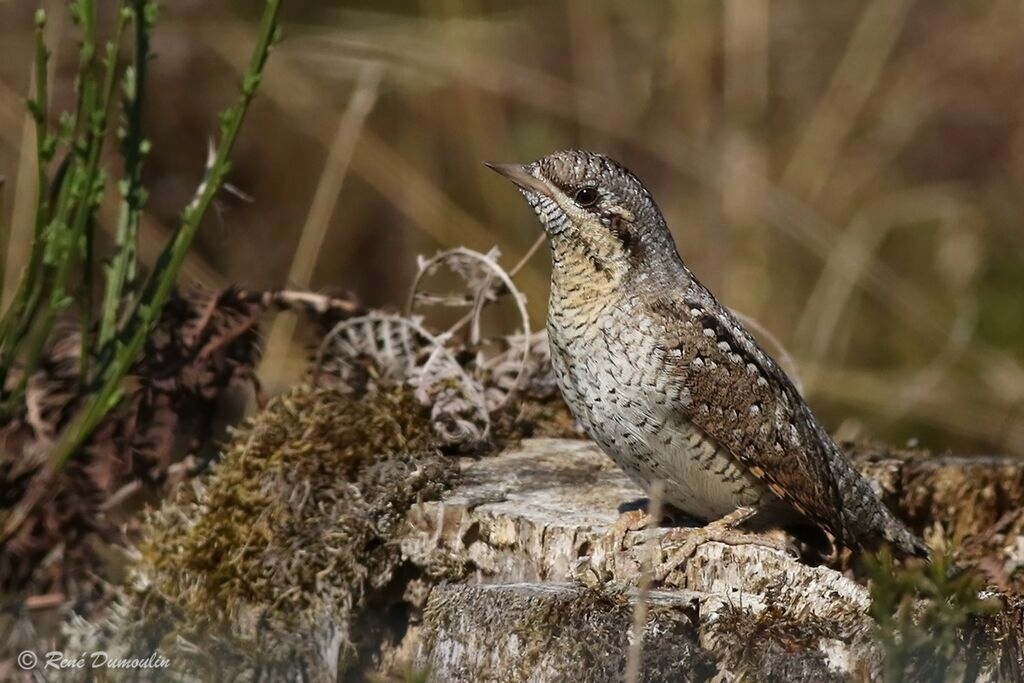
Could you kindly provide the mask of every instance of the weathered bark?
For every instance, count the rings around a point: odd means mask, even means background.
[[[440,586],[434,589],[425,617],[425,628],[419,644],[421,662],[428,665],[436,680],[562,681],[570,670],[578,681],[622,680],[631,638],[635,593],[590,590],[569,583],[536,583]],[[715,673],[714,660],[701,648],[696,627],[700,617],[699,595],[684,591],[653,591],[647,597],[648,615],[642,661],[649,680],[676,681],[706,678]]]
[[[546,582],[517,584],[450,585],[435,588],[426,611],[418,648],[419,664],[427,666],[439,681],[538,681],[622,681],[631,642],[637,592],[581,587],[574,584]],[[869,676],[877,663],[875,649],[854,653],[835,626],[805,614],[797,621],[787,621],[775,612],[762,615],[705,593],[682,590],[654,590],[645,596],[647,613],[640,651],[641,676],[644,681],[706,680],[722,673],[724,678],[754,678],[764,680],[826,681]]]
[[[430,591],[422,627],[416,630],[416,665],[431,667],[439,680],[621,680],[635,595],[644,565],[651,565],[657,584],[646,628],[643,680],[682,680],[711,669],[724,679],[807,680],[878,678],[883,653],[875,640],[867,589],[838,571],[802,564],[763,536],[732,532],[721,540],[705,540],[697,527],[623,533],[615,527],[620,507],[641,498],[641,492],[589,442],[546,439],[524,441],[521,447],[497,457],[462,461],[462,482],[441,501],[419,505],[410,512],[402,552],[432,580],[459,582]],[[1024,466],[1006,459],[880,459],[868,452],[863,468],[897,509],[915,511],[910,517],[919,528],[943,520],[954,538],[965,538],[988,528],[1024,499]],[[977,621],[969,636],[972,670],[983,680],[1012,680],[1006,673],[1020,670],[1022,628],[1019,607]]]

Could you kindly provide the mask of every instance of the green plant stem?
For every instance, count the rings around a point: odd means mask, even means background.
[[[79,387],[84,388],[88,382],[92,356],[93,322],[92,318],[93,304],[93,274],[95,231],[95,215],[89,215],[84,233],[84,253],[82,269],[83,275],[79,305],[80,326],[80,346]]]
[[[6,382],[6,377],[15,357],[20,340],[18,335],[11,336],[15,330],[25,328],[25,311],[29,308],[30,294],[35,288],[40,275],[43,253],[43,231],[49,219],[49,203],[50,193],[47,169],[53,155],[53,146],[48,127],[49,107],[47,81],[49,54],[45,42],[46,13],[40,9],[36,14],[34,35],[35,49],[34,67],[35,83],[35,98],[28,104],[36,126],[37,187],[36,209],[28,262],[26,269],[20,279],[11,304],[0,320],[0,394]],[[6,247],[3,256],[6,262]]]
[[[84,250],[84,287],[92,289],[92,232],[95,228],[95,213],[102,200],[105,184],[105,176],[99,167],[99,163],[107,130],[110,106],[117,78],[118,50],[130,15],[125,10],[124,0],[118,7],[118,19],[114,39],[107,44],[104,78],[99,102],[88,123],[85,190],[86,194],[78,206],[73,232]],[[86,372],[92,352],[91,343],[91,310],[86,310],[81,318],[81,356],[83,360],[82,371]],[[61,281],[54,293],[55,298],[63,297],[66,282]],[[91,290],[82,298],[91,306]],[[84,385],[88,378],[83,374],[81,380]]]
[[[85,233],[93,224],[92,220],[102,196],[105,181],[99,166],[117,69],[117,50],[126,22],[124,13],[120,12],[114,39],[107,45],[104,80],[99,86],[92,74],[95,51],[95,3],[83,1],[78,4],[83,30],[82,63],[80,73],[78,122],[82,129],[75,143],[71,165],[61,190],[57,216],[46,228],[43,262],[52,268],[52,276],[49,280],[49,296],[42,297],[42,281],[37,282],[29,301],[43,304],[40,311],[33,302],[28,311],[34,329],[19,382],[0,407],[0,417],[8,418],[17,411],[30,378],[36,369],[58,315],[71,301],[67,294],[67,284],[73,265],[79,260],[91,238]],[[89,331],[83,328],[81,354],[83,358],[92,353],[88,345]],[[91,264],[86,262],[83,267],[90,268]]]
[[[221,139],[194,198],[184,210],[179,228],[161,256],[126,327],[124,342],[116,342],[112,358],[105,362],[98,375],[101,385],[97,391],[85,399],[83,407],[64,431],[52,451],[50,465],[59,470],[85,441],[102,419],[121,399],[120,383],[133,365],[149,334],[158,322],[163,306],[174,288],[179,270],[206,211],[222,185],[229,166],[229,158],[249,106],[257,88],[269,53],[276,36],[280,0],[267,0],[262,19],[258,41],[248,69],[243,79],[239,101],[222,116]]]
[[[25,339],[29,339],[29,345],[24,366],[17,383],[0,405],[0,422],[6,421],[21,411],[23,397],[30,379],[36,368],[52,326],[45,315],[42,321],[36,321],[36,312],[42,299],[46,284],[51,278],[47,277],[46,268],[37,277],[30,295],[27,311],[15,332],[15,351],[20,348]],[[55,243],[69,240],[67,225],[73,205],[71,197],[74,192],[72,187],[79,182],[81,171],[80,166],[72,159],[66,172],[66,177],[61,186],[53,219],[47,227],[47,232],[52,236],[48,238],[47,251],[52,247],[56,250]]]
[[[4,207],[4,200],[5,180],[3,176],[0,176],[0,300],[2,300],[5,283],[7,255],[10,237],[10,230],[8,221],[3,218],[5,214]],[[0,388],[2,388],[2,381],[0,381]]]
[[[37,364],[50,328],[45,315],[39,320],[39,308],[53,299],[46,300],[44,293],[51,282],[53,270],[67,251],[69,217],[79,190],[79,166],[83,148],[77,132],[82,120],[87,120],[92,109],[96,86],[93,74],[96,35],[95,4],[92,0],[77,0],[70,5],[73,19],[82,29],[78,76],[76,84],[77,98],[74,120],[68,128],[67,141],[70,150],[57,175],[58,188],[56,205],[50,211],[40,211],[39,207],[52,200],[52,191],[44,184],[38,190],[33,242],[26,272],[21,279],[14,303],[9,310],[11,324],[2,330],[4,335],[0,363],[0,372],[9,372],[26,338],[30,339],[29,351],[19,381],[0,406],[0,419],[5,420],[18,412],[27,383]],[[48,58],[42,33],[45,15],[36,14],[37,93],[45,93],[45,72],[40,78],[38,66],[41,55]],[[45,178],[44,148],[38,148],[40,136],[37,134],[37,152],[40,176]],[[29,106],[40,127],[42,118],[42,106]]]
[[[106,270],[106,283],[98,342],[102,350],[114,339],[126,289],[136,278],[136,259],[139,227],[142,207],[145,202],[145,193],[141,181],[142,163],[148,143],[144,140],[142,130],[142,113],[147,64],[149,59],[149,38],[155,6],[147,0],[133,0],[131,14],[134,24],[134,66],[126,72],[124,87],[125,128],[121,148],[125,161],[126,178],[121,185],[121,197],[116,235],[116,250],[112,261]]]

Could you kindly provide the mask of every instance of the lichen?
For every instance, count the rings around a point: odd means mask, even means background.
[[[437,656],[448,647],[473,654],[460,660],[456,680],[497,680],[515,682],[546,679],[571,670],[579,683],[620,682],[624,677],[634,615],[633,601],[621,590],[607,587],[588,589],[570,588],[565,584],[550,584],[544,590],[538,586],[457,586],[435,589],[440,592],[424,614],[426,640],[420,644],[420,652]],[[641,680],[647,683],[709,679],[715,672],[713,659],[699,648],[690,610],[677,605],[651,604],[649,608],[641,659]],[[444,679],[443,661],[441,666],[439,681]]]
[[[740,680],[749,681],[807,680],[822,681],[850,681],[850,672],[837,671],[829,664],[824,645],[832,641],[844,641],[844,635],[837,625],[808,613],[797,614],[770,603],[765,609],[758,611],[747,610],[728,604],[716,616],[713,626],[715,635],[713,651],[722,667]],[[870,680],[870,672],[864,671],[854,679]],[[860,643],[853,647],[864,646]]]
[[[234,433],[221,461],[201,483],[183,489],[148,520],[132,587],[123,596],[117,633],[132,634],[131,650],[159,645],[178,676],[185,669],[201,677],[240,678],[261,676],[332,680],[364,656],[352,625],[364,607],[380,596],[395,578],[403,559],[393,537],[412,504],[437,497],[455,480],[457,465],[436,450],[426,411],[407,389],[382,390],[358,400],[327,390],[301,386],[278,398]],[[388,605],[373,604],[383,617]]]

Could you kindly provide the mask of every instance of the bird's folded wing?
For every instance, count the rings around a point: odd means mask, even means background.
[[[729,452],[789,504],[842,539],[850,537],[844,519],[838,480],[847,475],[857,476],[811,412],[786,374],[760,346],[739,321],[695,280],[682,293],[657,297],[648,301],[651,312],[666,320],[665,330],[679,329],[678,338],[669,342],[666,355],[669,372],[689,399],[684,408],[687,418]]]

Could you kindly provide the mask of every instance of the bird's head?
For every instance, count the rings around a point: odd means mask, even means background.
[[[552,243],[555,254],[578,254],[586,257],[598,270],[623,273],[644,268],[664,258],[679,259],[662,215],[648,191],[636,176],[616,162],[598,153],[576,150],[567,150],[553,153],[529,164],[486,164],[516,184],[538,216]]]

